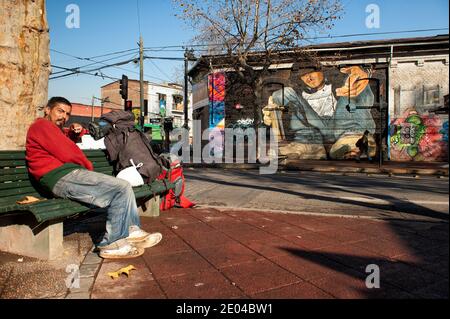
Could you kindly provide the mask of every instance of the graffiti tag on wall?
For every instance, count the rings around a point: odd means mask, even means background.
[[[447,159],[448,153],[448,121],[443,123],[442,119],[438,115],[430,114],[426,114],[420,115],[415,109],[410,109],[405,112],[402,117],[392,121],[390,128],[391,160],[408,161],[412,160],[417,161],[443,161]]]
[[[226,75],[222,72],[210,74],[208,77],[209,110],[209,127],[211,130],[209,137],[210,142],[214,141],[211,145],[212,147],[210,152],[214,153],[214,156],[221,157],[223,153],[223,140],[225,124],[225,104],[226,82]]]

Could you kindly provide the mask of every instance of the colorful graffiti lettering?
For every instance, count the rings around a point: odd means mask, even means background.
[[[226,76],[224,72],[210,74],[208,77],[209,110],[210,117],[209,126],[211,130],[209,137],[210,142],[215,140],[214,146],[211,146],[210,153],[221,158],[223,151],[223,140],[225,124],[225,103],[226,81]]]
[[[448,121],[446,127],[442,125],[442,121],[438,115],[420,115],[414,110],[407,110],[403,116],[393,121],[390,126],[391,160],[437,161],[445,160],[447,156],[448,134]],[[447,132],[447,138],[444,137],[443,131]]]
[[[218,127],[224,129],[225,107],[225,89],[226,81],[224,73],[215,73],[210,75],[209,76],[208,81],[209,103],[210,124],[210,128],[214,128]]]

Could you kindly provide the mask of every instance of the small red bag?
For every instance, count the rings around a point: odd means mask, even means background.
[[[168,191],[168,193],[161,198],[160,210],[162,211],[167,210],[177,205],[183,208],[192,208],[195,204],[193,203],[183,195],[185,188],[185,180],[183,172],[183,169],[179,160],[176,160],[170,163],[170,169],[164,169],[158,179],[166,179],[175,184],[175,188]]]

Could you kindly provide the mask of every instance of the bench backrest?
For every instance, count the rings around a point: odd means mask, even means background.
[[[8,201],[15,199],[19,199],[27,195],[29,195],[37,197],[42,196],[42,192],[37,188],[36,182],[29,176],[26,166],[25,155],[25,151],[0,151],[0,205],[7,197]],[[85,150],[84,152],[90,161],[93,163],[95,171],[110,175],[113,175],[113,168],[107,159],[105,152],[101,150]]]

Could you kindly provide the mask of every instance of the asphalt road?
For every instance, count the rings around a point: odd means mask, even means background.
[[[186,182],[186,196],[198,204],[204,206],[283,211],[320,214],[349,215],[394,219],[449,222],[449,181],[447,177],[441,178],[433,176],[399,176],[352,174],[338,174],[290,171],[282,172],[272,175],[259,175],[259,170],[196,169],[189,168],[185,170]]]

